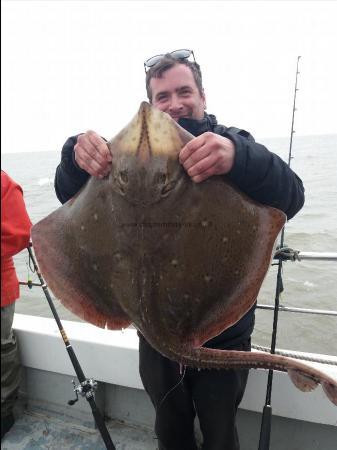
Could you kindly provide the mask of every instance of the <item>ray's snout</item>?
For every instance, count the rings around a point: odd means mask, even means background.
[[[132,204],[149,204],[154,203],[167,196],[184,180],[183,171],[178,159],[179,152],[186,142],[193,138],[185,130],[181,129],[177,123],[168,115],[152,107],[148,103],[143,102],[133,120],[114,138],[107,144],[113,156],[111,179],[114,189]]]

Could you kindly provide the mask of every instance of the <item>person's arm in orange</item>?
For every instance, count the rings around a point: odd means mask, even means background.
[[[1,252],[1,257],[10,257],[15,255],[28,246],[30,237],[31,222],[27,212],[23,197],[23,192],[20,186],[5,173],[6,172],[1,171]]]

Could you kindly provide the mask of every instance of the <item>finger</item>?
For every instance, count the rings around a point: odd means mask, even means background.
[[[208,170],[211,168],[216,168],[217,164],[217,160],[214,154],[210,154],[205,158],[199,161],[187,170],[188,176],[193,177],[199,175]]]
[[[205,134],[203,134],[193,139],[186,144],[180,152],[179,155],[179,159],[181,164],[185,164],[183,163],[197,150],[205,144]]]
[[[84,162],[89,166],[92,160],[96,161],[104,170],[109,162],[102,156],[94,145],[89,139],[88,135],[83,135],[78,137],[77,142],[74,148],[75,154],[77,156]]]
[[[191,178],[193,182],[197,184],[203,182],[201,181],[205,181],[208,178],[210,177],[206,174],[208,173],[204,173],[204,174],[196,176]]]
[[[210,154],[211,150],[207,145],[204,145],[198,149],[191,154],[185,161],[183,164],[183,166],[187,172],[191,167],[192,167],[205,158]]]
[[[76,151],[81,151],[82,148],[89,155],[99,163],[105,164],[105,162],[111,160],[110,152],[106,143],[98,134],[93,131],[87,131],[86,133],[81,135],[77,138],[77,142],[75,148]]]
[[[74,148],[76,154],[77,154],[83,159],[96,159],[97,163],[104,159],[98,154],[97,156],[97,150],[90,140],[88,135],[87,133],[78,137],[77,142]]]
[[[110,161],[112,160],[112,156],[105,140],[102,138],[96,133],[90,130],[87,133],[90,141],[97,150],[99,154],[107,160]]]
[[[110,174],[112,166],[111,162],[109,162],[108,165],[104,171],[102,172],[103,176],[104,177],[108,176]]]
[[[211,166],[207,169],[202,172],[198,173],[198,174],[191,177],[192,181],[196,183],[199,183],[203,181],[212,176],[217,174],[217,165],[215,162],[215,164]]]
[[[83,154],[81,155],[76,155],[75,158],[78,165],[84,170],[92,176],[99,177],[103,177],[104,175],[104,170],[101,165],[95,160],[91,158],[88,158],[86,154],[83,158]]]

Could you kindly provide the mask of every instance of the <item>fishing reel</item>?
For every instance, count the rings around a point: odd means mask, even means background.
[[[282,246],[277,246],[276,249],[275,253],[273,258],[279,260],[286,261],[290,260],[291,261],[296,261],[300,260],[299,255],[299,251],[292,249],[285,244]]]
[[[74,405],[78,400],[80,395],[87,398],[88,399],[94,396],[94,391],[97,390],[98,385],[96,381],[94,379],[90,378],[91,379],[87,379],[80,383],[76,385],[74,380],[72,380],[73,385],[76,398],[68,401],[68,405]]]

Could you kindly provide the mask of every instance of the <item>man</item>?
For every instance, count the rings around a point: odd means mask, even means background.
[[[255,142],[251,135],[245,131],[219,125],[215,116],[205,113],[206,101],[199,64],[188,59],[194,52],[187,50],[181,50],[151,58],[146,63],[146,87],[149,100],[152,105],[167,113],[184,128],[195,136],[180,152],[179,160],[193,181],[199,183],[214,175],[224,175],[252,198],[260,202],[283,210],[290,220],[304,204],[304,191],[302,182],[280,158]],[[170,361],[157,352],[140,335],[140,376],[156,410],[155,430],[158,438],[159,448],[163,450],[197,450],[194,432],[194,419],[197,413],[203,437],[203,450],[238,450],[239,444],[235,422],[237,409],[244,392],[249,370],[200,370],[187,368],[183,380],[177,363]],[[90,175],[101,178],[109,174],[113,158],[104,139],[91,130],[81,135],[69,138],[62,149],[62,160],[56,171],[55,188],[60,201],[65,202],[78,191]],[[254,325],[254,307],[236,324],[204,345],[208,347],[222,349],[250,350],[250,338]]]
[[[20,374],[20,364],[18,350],[15,337],[12,328],[15,306],[15,302],[19,297],[19,284],[15,270],[12,257],[28,246],[30,236],[31,222],[27,213],[24,201],[21,187],[10,178],[5,172],[1,171],[1,201],[2,205],[1,212],[1,440],[13,425],[14,423],[13,409],[19,388]]]

